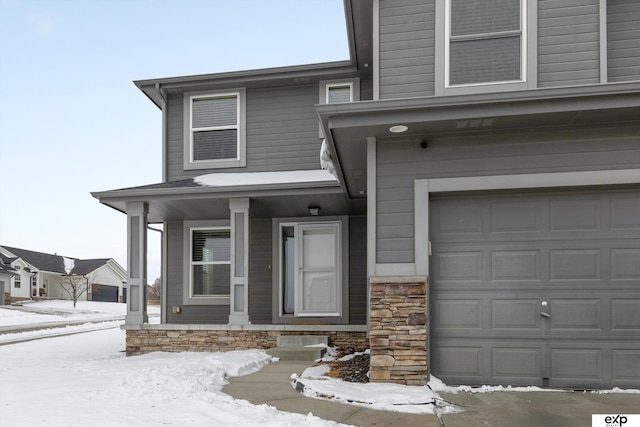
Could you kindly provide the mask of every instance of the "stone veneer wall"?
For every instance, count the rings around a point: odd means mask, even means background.
[[[423,276],[415,277],[370,277],[370,349],[371,353],[370,382],[389,382],[408,385],[426,385],[428,381],[426,296],[427,278]]]
[[[166,329],[127,329],[126,334],[126,356],[138,355],[158,351],[172,352],[193,351],[199,351],[206,352],[257,349],[265,349],[276,347],[278,336],[287,335],[315,335],[328,336],[330,345],[337,346],[351,347],[360,350],[366,349],[369,343],[365,332],[343,331],[301,331],[215,330]]]

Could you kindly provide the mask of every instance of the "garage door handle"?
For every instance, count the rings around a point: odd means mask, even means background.
[[[549,313],[543,312],[541,310],[540,314],[544,317],[550,318],[552,316]]]

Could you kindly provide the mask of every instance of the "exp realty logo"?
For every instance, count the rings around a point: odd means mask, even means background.
[[[640,414],[592,414],[592,427],[640,427]]]

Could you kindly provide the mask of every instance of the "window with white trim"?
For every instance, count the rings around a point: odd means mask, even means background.
[[[280,223],[280,282],[281,306],[280,311],[282,316],[310,317],[309,316],[323,317],[340,316],[342,312],[342,263],[341,222],[286,223]]]
[[[232,91],[190,94],[185,94],[185,138],[184,163],[185,169],[196,169],[245,166],[245,132],[244,127],[245,117],[245,92],[242,88]]]
[[[14,288],[20,288],[21,286],[21,277],[20,275],[16,275],[14,278]]]
[[[326,85],[326,104],[353,102],[353,82],[347,82],[345,83],[335,83]]]
[[[216,227],[214,228],[191,228],[190,233],[189,282],[190,298],[229,297],[230,293],[231,261],[231,244],[230,229],[226,227]]]
[[[436,85],[451,94],[533,88],[535,84],[535,72],[536,50],[535,33],[536,4],[527,0],[439,0],[437,10],[437,25],[443,24],[436,33],[440,45],[442,74],[437,74],[441,86]],[[455,91],[459,87],[463,91]]]

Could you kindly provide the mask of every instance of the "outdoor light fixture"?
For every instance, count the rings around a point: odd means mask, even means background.
[[[407,131],[408,129],[409,128],[405,125],[395,125],[390,128],[389,129],[390,132],[395,133],[402,133]]]
[[[310,206],[308,207],[309,211],[309,214],[312,216],[317,216],[319,215],[320,207],[314,206]]]

